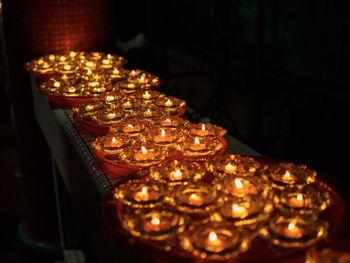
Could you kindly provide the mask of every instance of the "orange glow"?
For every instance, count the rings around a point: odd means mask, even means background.
[[[141,192],[144,196],[145,195],[148,193],[147,187],[142,187]]]
[[[291,231],[295,228],[295,224],[293,223],[289,223],[288,228],[289,231]]]
[[[209,234],[208,239],[210,242],[214,242],[217,241],[217,236],[215,232],[211,231]]]
[[[235,204],[232,206],[232,209],[237,212],[241,212],[245,209],[244,208],[239,206]]]
[[[152,224],[155,225],[159,225],[160,223],[160,219],[158,218],[153,218],[151,221]]]
[[[199,137],[195,137],[195,144],[200,144],[200,142],[198,138]]]
[[[202,124],[202,125],[201,129],[204,130],[206,130],[205,124]]]
[[[236,170],[236,166],[235,166],[230,163],[228,163],[225,167],[224,171],[227,173],[232,173]]]
[[[302,201],[303,197],[302,194],[298,194],[297,196],[297,200]]]
[[[161,129],[161,136],[164,137],[165,135],[165,130],[163,129]]]
[[[235,178],[235,184],[236,188],[241,189],[243,188],[242,182],[237,178],[236,180]]]
[[[173,106],[173,102],[169,99],[165,102],[165,106],[169,107]]]
[[[143,154],[147,154],[148,153],[146,148],[143,146],[142,145],[141,150]]]

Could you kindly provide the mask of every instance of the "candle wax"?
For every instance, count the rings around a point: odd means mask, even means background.
[[[151,232],[166,231],[170,229],[171,227],[171,223],[168,219],[164,218],[152,217],[154,218],[150,218],[150,220],[145,222],[143,227],[146,232]]]
[[[159,196],[158,192],[149,187],[142,187],[141,189],[134,194],[134,200],[138,202],[145,202],[155,200],[159,198]]]
[[[304,232],[302,228],[298,227],[297,225],[293,223],[289,223],[287,227],[284,230],[284,235],[289,238],[301,238],[303,236],[303,232]]]

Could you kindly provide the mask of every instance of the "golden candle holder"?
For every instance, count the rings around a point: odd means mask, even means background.
[[[189,158],[204,158],[209,156],[213,156],[219,151],[223,148],[223,145],[219,139],[215,138],[202,138],[190,136],[187,136],[184,141],[184,142],[181,146],[181,151],[184,157]]]
[[[192,216],[192,217],[199,218],[208,217],[211,213],[217,209],[219,193],[216,190],[212,185],[197,181],[199,182],[179,185],[175,186],[171,193],[171,195],[168,200],[169,204],[173,206],[177,210]]]
[[[328,192],[321,192],[317,190],[310,186],[306,186],[302,188],[288,188],[282,191],[276,191],[276,194],[274,196],[274,202],[276,207],[283,212],[289,212],[295,214],[305,214],[317,216],[319,212],[323,211],[331,205],[333,201]]]
[[[122,160],[128,164],[129,165],[139,167],[149,167],[153,165],[157,164],[163,161],[169,154],[166,153],[166,149],[161,148],[154,144],[155,143],[144,142],[140,142],[142,143],[137,143],[133,144],[124,151],[122,155]]]
[[[154,90],[149,90],[145,89],[147,90],[140,90],[135,93],[135,98],[141,102],[141,105],[147,105],[152,103],[156,100],[161,97],[165,97],[165,94]]]
[[[137,237],[146,242],[151,242],[151,245],[163,250],[169,251],[172,247],[176,246],[177,242],[177,235],[185,230],[186,221],[185,217],[173,211],[169,211],[162,209],[157,209],[148,210],[142,209],[131,211],[130,209],[126,209],[126,213],[123,214],[122,223],[123,227],[130,232],[133,236]]]
[[[62,87],[69,85],[70,82],[67,82],[67,80],[65,80],[59,77],[54,77],[42,83],[37,86],[37,91],[43,94],[48,95],[55,95],[59,94],[59,88]]]
[[[224,178],[228,173],[233,175],[237,174],[249,176],[255,175],[261,164],[254,160],[254,158],[237,154],[232,154],[226,153],[228,154],[220,155],[215,157],[211,160],[206,163],[206,168],[216,176],[220,178]]]
[[[225,220],[231,221],[235,226],[255,231],[259,230],[262,225],[269,219],[270,214],[273,210],[273,206],[272,202],[267,201],[258,196],[229,197],[225,196],[224,199],[225,199],[224,203],[220,206],[219,211]]]
[[[128,119],[118,124],[111,126],[110,131],[110,133],[115,133],[124,134],[128,136],[130,138],[134,138],[138,137],[143,133],[149,129],[149,123],[146,122],[138,119]]]
[[[127,74],[124,69],[123,69],[119,67],[113,67],[107,70],[103,70],[103,72],[107,77],[111,79],[112,84],[115,84],[120,81],[125,80],[126,80],[127,76]]]
[[[54,67],[55,72],[62,75],[73,75],[77,72],[78,68],[78,64],[71,60],[67,60],[69,61],[60,62],[56,63]]]
[[[122,110],[132,115],[136,114],[134,113],[139,107],[140,109],[140,105],[139,103],[136,99],[129,96],[124,96],[118,101],[117,105],[118,104]]]
[[[54,68],[55,64],[56,56],[52,54],[49,54],[33,60],[27,62],[25,66],[26,70],[36,73],[43,74],[53,74],[55,73]]]
[[[114,105],[118,103],[122,97],[122,94],[118,91],[116,90],[114,91],[101,94],[99,98],[98,99],[102,101],[104,104],[109,105]]]
[[[114,160],[120,159],[119,158],[119,156],[122,151],[126,147],[130,145],[130,140],[125,136],[118,134],[108,134],[105,136],[101,136],[96,138],[96,140],[92,143],[92,147],[96,150],[100,151],[103,155],[109,159]]]
[[[172,146],[176,149],[176,145],[180,143],[183,139],[183,134],[182,136],[181,131],[176,131],[172,129],[166,128],[153,128],[149,130],[147,135],[150,141],[158,145],[163,146]]]
[[[269,239],[272,244],[279,246],[288,248],[293,247],[304,247],[312,244],[326,237],[329,225],[328,222],[321,220],[314,220],[314,218],[307,215],[282,214],[278,214],[271,219],[268,227],[261,230],[262,236]]]
[[[181,131],[183,127],[189,123],[190,122],[178,116],[164,115],[166,116],[163,116],[156,118],[153,119],[153,124],[159,127],[164,128],[172,129],[176,130],[181,129]]]
[[[96,100],[92,102],[79,104],[78,106],[74,107],[73,106],[73,110],[80,118],[85,119],[91,120],[91,116],[96,114],[105,107],[102,102],[97,100]]]
[[[313,170],[308,168],[304,165],[300,165],[292,163],[281,163],[276,165],[266,166],[261,172],[261,176],[269,180],[274,188],[278,189],[283,190],[287,187],[297,187],[302,188],[306,185],[313,183],[315,181],[317,173]]]
[[[98,114],[92,115],[92,119],[96,121],[98,124],[103,125],[113,125],[121,122],[125,120],[126,114],[121,109],[117,108],[103,108],[96,113]]]
[[[228,131],[219,126],[208,123],[203,123],[193,124],[189,123],[186,127],[186,132],[191,135],[193,136],[204,137],[220,137],[224,136],[227,132]]]
[[[157,181],[165,184],[171,187],[178,185],[185,185],[191,182],[196,182],[202,180],[206,174],[206,170],[199,165],[198,163],[194,162],[189,162],[185,160],[173,160],[165,162],[158,165],[151,167],[149,171],[149,176],[153,179]]]
[[[124,80],[117,82],[115,86],[122,92],[127,95],[134,94],[138,91],[144,89],[143,86],[135,82],[133,82],[129,80]]]
[[[119,184],[115,189],[115,195],[114,193],[115,198],[121,201],[126,206],[134,209],[139,208],[145,209],[146,208],[153,208],[158,207],[163,205],[164,195],[165,194],[164,185],[156,182],[142,179],[134,179],[130,180],[123,184]]]
[[[156,100],[155,104],[163,110],[169,115],[175,115],[179,113],[181,109],[186,107],[186,102],[177,98],[173,97],[161,97]]]
[[[159,108],[155,106],[151,105],[147,106],[143,106],[136,110],[135,113],[137,117],[150,121],[154,119],[164,115],[166,113]]]
[[[86,80],[83,80],[80,84],[83,88],[84,86],[84,92],[87,96],[92,97],[98,97],[102,94],[108,92],[113,91],[114,88],[113,87],[109,81],[104,79],[103,77],[94,78]]]
[[[240,254],[248,250],[250,243],[249,236],[238,229],[230,222],[209,222],[207,223],[192,223],[183,233],[179,235],[180,245],[183,249],[189,252],[196,257],[203,260],[227,260],[235,258]]]
[[[237,174],[235,175],[228,175],[222,179],[217,178],[212,182],[216,184],[218,190],[221,191],[227,195],[232,196],[238,197],[253,196],[259,196],[262,198],[267,198],[271,193],[271,188],[265,181],[260,178],[256,176],[246,176],[245,174],[241,175]]]
[[[137,69],[133,70],[130,70],[128,74],[128,78],[130,82],[136,83],[143,87],[145,89],[155,89],[161,86],[162,82],[160,78],[149,73],[145,71]]]

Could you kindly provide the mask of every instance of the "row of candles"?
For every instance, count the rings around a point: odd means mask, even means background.
[[[70,97],[90,97],[91,101],[76,106],[73,110],[80,120],[90,123],[108,127],[109,133],[96,139],[92,146],[105,158],[117,165],[123,163],[143,169],[137,173],[137,178],[116,186],[113,199],[125,205],[120,214],[120,219],[124,228],[142,240],[146,240],[165,250],[177,247],[187,251],[200,258],[219,259],[231,258],[249,249],[251,241],[258,235],[266,237],[274,244],[286,247],[301,247],[327,236],[328,223],[321,220],[317,216],[331,204],[331,199],[327,193],[320,193],[310,185],[315,181],[316,172],[305,167],[289,163],[263,167],[252,158],[229,154],[223,154],[222,136],[227,132],[221,127],[207,123],[192,124],[181,117],[184,112],[185,102],[153,90],[162,84],[159,78],[141,70],[127,70],[122,68],[126,61],[121,57],[98,52],[71,52],[64,55],[48,55],[27,63],[26,68],[32,72],[47,75],[53,74],[50,79],[40,84],[38,90],[47,95]]]
[[[136,178],[116,186],[113,198],[124,205],[124,210],[119,216],[124,228],[137,237],[165,250],[180,248],[200,258],[217,259],[231,258],[249,249],[252,240],[258,235],[265,237],[274,244],[284,247],[301,247],[311,244],[327,235],[328,223],[319,219],[318,214],[333,203],[327,192],[320,192],[311,186],[315,179],[315,171],[309,169],[304,166],[287,163],[263,167],[251,157],[229,154],[223,154],[201,163],[185,160],[172,160],[153,166],[149,169],[138,172]]]

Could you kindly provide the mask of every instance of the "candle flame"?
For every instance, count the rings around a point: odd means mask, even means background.
[[[165,106],[169,107],[173,106],[173,102],[169,99],[165,102]]]
[[[144,98],[147,99],[151,98],[151,94],[147,91],[145,91],[145,93],[143,95]]]
[[[70,70],[71,68],[71,66],[69,65],[65,65],[64,68],[66,70]]]
[[[66,60],[66,57],[64,56],[62,56],[58,59],[62,62]]]
[[[233,165],[230,163],[228,163],[225,167],[225,172],[227,173],[234,172],[235,171],[237,167]]]
[[[106,99],[107,100],[111,101],[114,100],[114,96],[107,96]]]
[[[55,59],[55,55],[50,55],[49,58],[50,61],[54,61]]]
[[[95,81],[91,82],[90,83],[91,88],[92,87],[96,87],[99,83]]]
[[[141,191],[142,195],[146,195],[148,192],[147,187],[142,187]]]
[[[242,212],[243,211],[243,207],[237,206],[239,205],[234,204],[232,207],[233,210],[237,212]]]
[[[165,121],[170,123],[171,121],[171,120],[167,118]]]
[[[295,227],[295,224],[293,223],[289,223],[288,228],[288,230],[292,231]]]
[[[137,75],[136,74],[135,70],[132,70],[131,74],[133,75]]]
[[[236,180],[235,178],[235,184],[236,188],[241,188],[239,189],[243,188],[242,182],[237,178]]]
[[[217,240],[217,236],[215,232],[211,231],[209,234],[208,239],[210,242],[215,242]]]
[[[94,65],[93,62],[86,62],[86,66],[91,67]]]
[[[67,90],[72,93],[76,91],[77,90],[73,87],[71,87]]]
[[[57,81],[54,82],[54,87],[60,87],[60,83]]]
[[[118,69],[114,69],[113,72],[115,74],[119,74],[119,70]]]
[[[141,148],[142,153],[145,154],[147,153],[147,149],[143,146]]]
[[[151,221],[152,224],[155,225],[159,225],[160,223],[160,219],[158,218],[153,218]]]
[[[104,59],[103,62],[103,64],[109,64],[109,59]]]
[[[174,177],[177,178],[181,178],[182,176],[182,172],[178,169],[174,172],[173,173]]]
[[[302,194],[298,194],[297,196],[297,200],[302,201],[303,197]]]
[[[205,124],[202,124],[201,128],[202,130],[206,130]]]
[[[144,82],[145,78],[143,75],[140,77],[140,81],[143,82]]]
[[[107,58],[109,59],[113,57],[109,54],[107,54]]]
[[[135,88],[135,85],[132,83],[128,83],[127,86],[129,88]]]
[[[86,74],[91,75],[92,73],[91,69],[88,69],[88,70]]]
[[[289,171],[286,171],[285,175],[284,173],[284,178],[286,179],[290,179],[291,175],[290,175]]]
[[[165,130],[163,129],[161,129],[161,136],[164,137],[165,135]]]
[[[116,117],[116,113],[108,113],[108,118],[110,118],[111,119]]]
[[[195,144],[200,144],[200,142],[198,138],[199,137],[195,137],[195,142],[194,140]]]
[[[126,125],[131,128],[133,128],[133,125],[131,124]]]
[[[76,52],[72,51],[69,53],[69,54],[70,57],[74,57],[78,54]]]
[[[113,144],[114,143],[116,142],[116,138],[114,136],[112,139]]]

